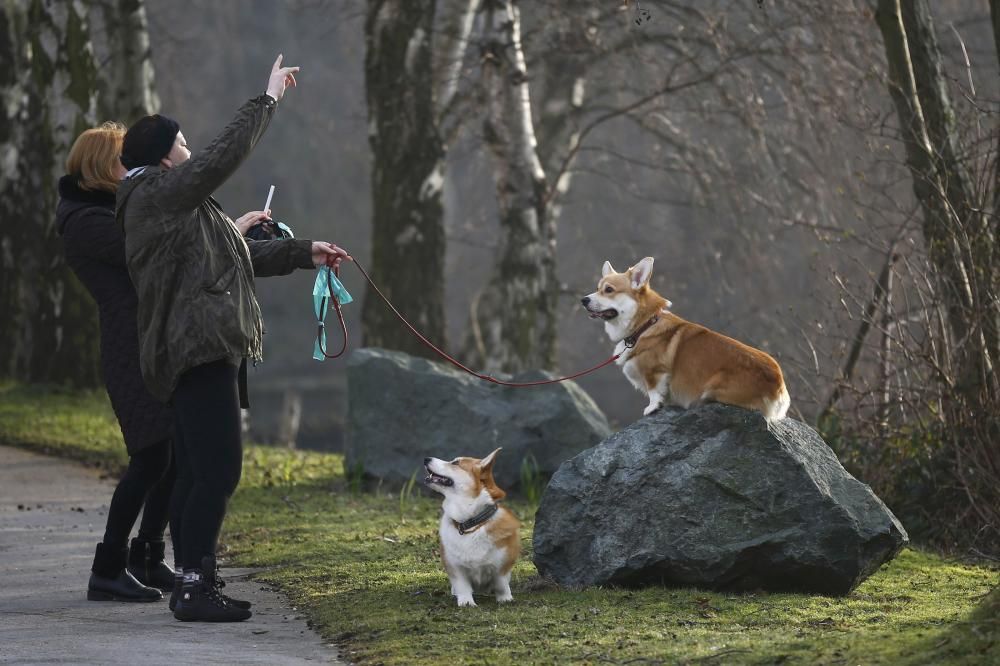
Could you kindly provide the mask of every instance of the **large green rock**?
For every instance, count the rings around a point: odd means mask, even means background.
[[[667,408],[637,422],[563,464],[546,487],[536,518],[533,544],[535,565],[543,576],[571,587],[606,585],[670,585],[742,590],[759,589],[844,595],[896,555],[908,541],[904,528],[872,490],[849,474],[814,429],[789,418],[769,425],[758,413],[717,403],[690,410]]]
[[[566,460],[611,434],[606,418],[589,396],[572,381],[542,387],[510,388],[482,381],[451,366],[384,349],[366,348],[353,352],[348,360],[348,411],[346,462],[348,470],[362,469],[365,475],[396,487],[408,481],[415,472],[422,478],[423,458],[430,456],[448,460],[458,456],[483,457],[497,447],[504,447],[495,465],[495,476],[501,488],[510,489],[520,483],[522,460],[531,455],[541,475],[549,476]],[[529,381],[551,377],[538,372],[515,377],[514,381]]]

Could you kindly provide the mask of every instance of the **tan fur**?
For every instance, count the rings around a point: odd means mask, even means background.
[[[686,408],[707,401],[717,401],[762,412],[769,419],[782,419],[787,409],[788,399],[781,369],[776,361],[766,353],[700,325],[687,321],[668,311],[669,302],[648,286],[648,271],[643,283],[636,288],[632,273],[639,265],[623,273],[613,273],[610,264],[605,264],[606,275],[599,281],[597,291],[588,298],[598,298],[602,304],[623,304],[625,299],[632,299],[638,307],[629,322],[627,335],[631,334],[655,315],[660,319],[641,335],[634,349],[627,351],[619,363],[632,366],[624,369],[634,383],[640,377],[646,392],[655,391],[665,377],[669,378],[662,400]],[[652,259],[647,257],[648,269],[651,273]]]
[[[511,572],[521,552],[520,525],[515,515],[499,503],[507,494],[495,483],[493,468],[499,448],[483,459],[461,457],[448,462],[435,458],[426,458],[424,463],[428,473],[427,482],[432,489],[444,495],[443,512],[439,527],[439,537],[442,559],[459,606],[476,606],[472,596],[474,590],[493,591],[499,604],[513,600],[509,585]],[[468,521],[491,504],[497,504],[497,511],[483,523],[462,533],[457,523]],[[451,480],[446,484],[436,479],[435,475]]]
[[[507,556],[501,571],[508,574],[521,554],[520,524],[514,513],[501,505],[495,518],[484,525],[482,529],[486,530],[495,546],[505,552]],[[458,459],[458,466],[475,479],[474,491],[471,496],[477,496],[484,487],[495,503],[506,497],[506,492],[496,484],[493,473],[495,458],[485,467],[480,466],[480,459],[463,457]],[[442,543],[442,556],[444,560],[444,548]],[[445,568],[448,569],[448,564],[445,558]]]

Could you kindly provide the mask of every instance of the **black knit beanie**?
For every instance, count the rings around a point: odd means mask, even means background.
[[[159,164],[160,160],[168,155],[172,148],[180,128],[179,123],[172,119],[162,115],[158,114],[144,117],[135,122],[126,132],[123,142],[121,161],[126,169]]]

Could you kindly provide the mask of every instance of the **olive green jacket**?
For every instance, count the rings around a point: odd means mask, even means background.
[[[275,102],[263,95],[245,102],[229,125],[209,146],[182,164],[169,170],[153,165],[123,181],[117,192],[117,218],[123,229],[128,270],[138,295],[138,326],[141,372],[148,388],[155,398],[168,403],[182,373],[196,366],[225,358],[237,363],[242,357],[261,360],[263,325],[253,283],[254,276],[284,275],[298,268],[312,268],[311,241],[294,239],[267,241],[246,240],[211,195],[234,172],[259,141],[274,114]]]

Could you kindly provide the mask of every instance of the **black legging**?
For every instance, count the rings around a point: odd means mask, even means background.
[[[206,556],[213,556],[229,499],[239,483],[242,467],[242,449],[240,423],[240,409],[237,382],[238,366],[224,360],[195,367],[181,376],[173,395],[173,402],[176,431],[174,446],[178,476],[171,502],[171,532],[177,534],[173,545],[181,551],[179,565],[185,569],[202,569],[201,559]]]
[[[149,542],[162,540],[168,517],[168,511],[175,475],[170,440],[163,440],[147,447],[132,455],[128,466],[115,489],[109,508],[104,543],[115,549],[124,547],[141,508],[142,514],[138,537]]]

